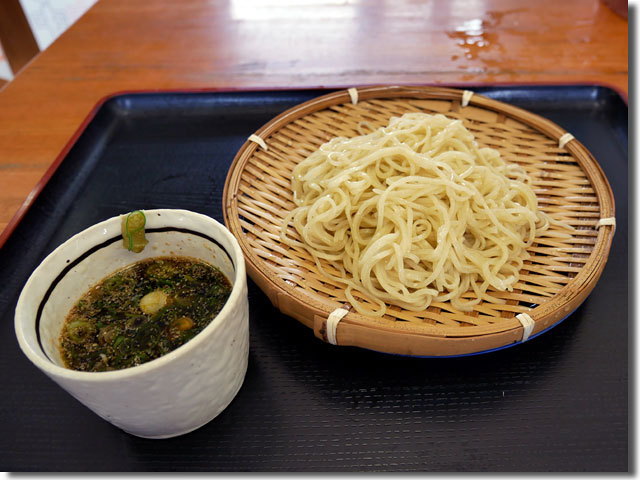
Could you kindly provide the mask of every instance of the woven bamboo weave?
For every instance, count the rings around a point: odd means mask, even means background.
[[[442,356],[475,353],[523,341],[524,326],[515,316],[526,312],[534,321],[533,336],[565,318],[582,302],[595,286],[607,260],[615,225],[597,225],[600,219],[615,217],[613,195],[604,173],[586,148],[559,126],[530,112],[475,94],[465,103],[462,90],[430,87],[369,87],[357,89],[357,102],[344,90],[319,97],[284,112],[254,133],[266,143],[266,149],[255,141],[247,141],[237,154],[226,180],[224,194],[225,222],[242,246],[250,276],[281,312],[295,318],[314,330],[317,337],[327,341],[327,317],[339,307],[349,308],[342,287],[321,275],[308,252],[280,243],[281,221],[294,207],[291,185],[291,173],[295,165],[335,136],[353,137],[388,124],[390,118],[409,112],[441,113],[451,118],[461,119],[480,145],[498,149],[505,161],[520,164],[531,176],[541,211],[576,228],[569,239],[541,237],[529,249],[530,256],[520,273],[520,279],[512,292],[494,292],[495,296],[506,299],[504,304],[481,302],[470,312],[458,312],[447,302],[436,302],[424,311],[412,312],[390,305],[384,318],[370,318],[351,311],[337,324],[336,344],[357,346],[390,353],[427,356]],[[561,136],[567,145],[559,147]]]

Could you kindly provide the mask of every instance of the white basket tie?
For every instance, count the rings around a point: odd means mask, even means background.
[[[474,93],[473,91],[468,90],[464,90],[462,96],[461,105],[462,107],[466,107],[469,103],[470,100]]]
[[[268,151],[268,147],[266,143],[262,138],[255,134],[251,134],[248,139],[248,140],[253,142],[257,144],[261,147],[266,151]]]
[[[568,133],[564,133],[559,139],[559,148],[564,148],[567,143],[575,138],[572,134]]]
[[[358,103],[358,92],[356,88],[350,88],[347,90],[351,100],[352,104],[355,105]]]
[[[342,319],[348,312],[349,310],[341,307],[341,308],[336,309],[331,313],[327,319],[326,325],[327,333],[327,338],[328,342],[334,345],[337,345],[337,328],[338,324]]]
[[[616,222],[615,217],[608,217],[606,218],[601,218],[597,223],[596,227],[598,228],[602,226],[611,226],[615,228],[616,224]]]
[[[535,323],[531,316],[525,312],[520,314],[516,315],[516,320],[517,318],[524,327],[523,336],[521,341],[524,342],[528,339],[533,330]]]

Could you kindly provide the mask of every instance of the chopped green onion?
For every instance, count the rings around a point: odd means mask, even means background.
[[[145,238],[145,233],[146,217],[143,211],[137,210],[128,214],[122,220],[122,228],[123,244],[125,248],[136,253],[141,252],[149,241]]]

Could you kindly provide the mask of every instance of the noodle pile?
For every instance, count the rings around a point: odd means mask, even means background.
[[[388,303],[413,311],[425,310],[432,302],[448,301],[458,310],[469,311],[480,301],[504,303],[486,291],[491,287],[498,291],[512,290],[524,261],[529,257],[526,250],[538,234],[549,227],[549,219],[538,209],[537,200],[525,171],[519,166],[505,163],[496,149],[478,147],[473,135],[462,123],[439,114],[408,113],[391,119],[389,125],[368,134],[349,139],[338,137],[326,143],[294,168],[292,183],[296,207],[283,221],[281,239],[289,245],[304,248],[311,254],[322,274],[345,286],[346,298],[360,314],[382,316]],[[294,227],[302,242],[286,236],[290,226]]]

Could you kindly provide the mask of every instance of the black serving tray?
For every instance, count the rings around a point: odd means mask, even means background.
[[[76,139],[0,251],[0,313],[0,471],[586,471],[628,471],[628,157],[627,105],[615,91],[599,86],[502,86],[472,88],[479,93],[535,112],[565,127],[593,153],[608,177],[615,195],[617,227],[608,263],[593,293],[573,315],[544,335],[516,347],[477,356],[442,359],[408,358],[323,343],[300,323],[279,313],[252,281],[249,290],[251,333],[249,367],[244,385],[231,405],[212,422],[190,434],[167,440],[145,440],[127,434],[99,418],[35,368],[18,349],[12,317],[20,290],[37,264],[66,238],[101,220],[134,209],[185,208],[222,220],[222,193],[226,174],[234,155],[250,134],[283,110],[327,91],[137,93],[114,96],[101,104]]]

